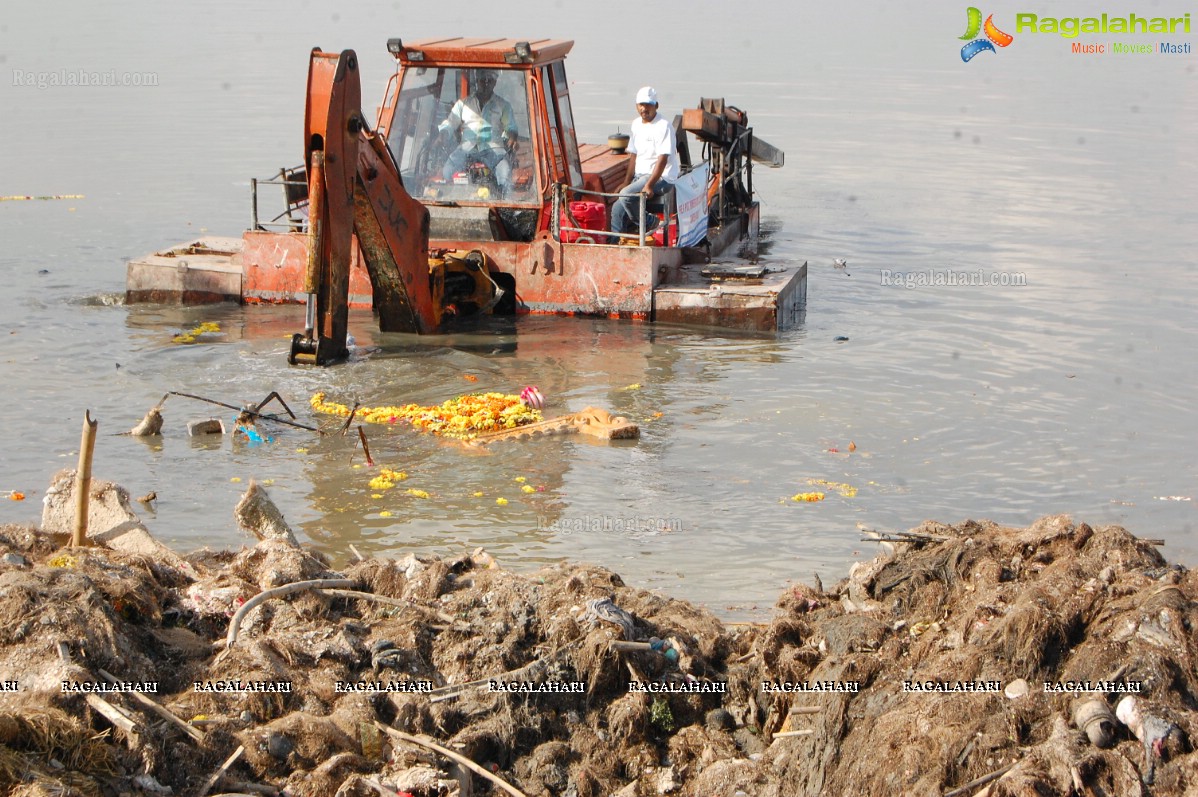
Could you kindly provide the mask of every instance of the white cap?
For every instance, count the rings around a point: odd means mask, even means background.
[[[645,86],[640,89],[637,94],[636,99],[636,104],[649,104],[658,105],[658,96],[656,90],[650,86]]]

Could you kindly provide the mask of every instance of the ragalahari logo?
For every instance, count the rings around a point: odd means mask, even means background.
[[[961,49],[962,61],[967,62],[980,53],[985,51],[996,52],[995,45],[999,47],[1005,47],[1011,44],[1014,37],[998,29],[994,24],[993,15],[987,16],[983,25],[981,11],[975,7],[968,7],[967,12],[968,16],[967,29],[964,35],[960,39],[969,41]],[[984,31],[986,38],[977,38],[980,31]]]

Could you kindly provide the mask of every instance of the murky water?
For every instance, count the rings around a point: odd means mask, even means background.
[[[870,553],[855,524],[884,529],[980,516],[1015,525],[1055,511],[1165,539],[1168,556],[1195,562],[1195,504],[1196,482],[1195,258],[1198,198],[1198,56],[1073,56],[1064,37],[1021,34],[1009,48],[960,62],[964,9],[911,10],[871,1],[815,12],[770,2],[739,16],[712,2],[672,25],[668,41],[642,48],[621,16],[600,17],[566,4],[433,8],[406,3],[327,10],[302,3],[287,16],[224,2],[197,8],[135,2],[118,15],[87,4],[51,18],[36,7],[13,9],[0,24],[0,194],[85,194],[85,200],[0,202],[2,489],[25,492],[25,502],[0,501],[0,521],[36,521],[49,475],[74,462],[84,408],[101,420],[95,474],[160,497],[146,523],[179,549],[242,544],[230,513],[248,478],[265,479],[288,518],[321,550],[453,552],[480,544],[517,567],[569,558],[602,562],[637,584],[657,586],[736,616],[770,604],[787,579],[840,576],[854,556]],[[431,339],[379,334],[366,313],[352,322],[365,354],[346,366],[313,372],[285,366],[286,338],[302,324],[302,309],[121,307],[125,260],[203,231],[236,236],[249,220],[247,180],[299,162],[307,48],[358,48],[368,103],[377,100],[389,70],[385,36],[518,35],[575,38],[568,68],[581,140],[600,141],[631,117],[634,88],[653,81],[669,114],[703,96],[722,96],[748,112],[758,134],[787,152],[786,169],[755,173],[769,235],[766,263],[810,262],[810,302],[800,328],[775,339],[574,319],[528,318]],[[168,434],[154,444],[117,436],[171,389],[242,404],[278,390],[307,423],[312,392],[366,404],[435,402],[472,389],[510,390],[537,383],[558,412],[599,405],[643,422],[641,441],[607,446],[572,438],[505,446],[485,455],[398,429],[371,428],[375,458],[410,474],[402,485],[376,500],[353,440],[278,428],[270,445],[189,440],[182,426],[217,409],[178,397],[167,401]],[[28,74],[81,70],[139,75],[139,86],[36,88]],[[813,478],[854,485],[857,496],[794,503]],[[202,321],[218,321],[224,334],[198,346],[174,345],[171,336]],[[1006,285],[946,285],[979,273]]]

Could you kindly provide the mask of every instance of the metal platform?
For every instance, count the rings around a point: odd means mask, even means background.
[[[659,285],[654,291],[654,320],[658,322],[708,326],[751,331],[783,331],[795,325],[806,302],[807,286],[807,262],[800,266],[777,269],[758,266],[720,267],[692,265],[680,267],[678,282]]]
[[[237,257],[244,247],[241,238],[206,236],[127,262],[126,303],[199,304],[242,301],[244,285],[244,271]]]
[[[782,331],[794,326],[806,301],[807,265],[779,269],[757,265],[684,263],[681,250],[646,247],[563,245],[532,248],[518,243],[473,243],[461,245],[484,249],[500,263],[532,264],[531,268],[513,270],[526,312],[542,314],[598,315],[649,321],[763,332]],[[303,236],[298,234],[252,233],[253,247],[247,248],[246,239],[206,236],[130,261],[127,268],[127,302],[191,305],[231,301],[242,303],[290,303],[302,301]],[[349,290],[351,307],[371,308],[369,279],[356,257]],[[517,258],[506,249],[529,248]],[[542,256],[554,261],[552,268],[539,263]]]

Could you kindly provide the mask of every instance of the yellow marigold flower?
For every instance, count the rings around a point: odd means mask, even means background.
[[[187,331],[174,336],[173,341],[177,343],[189,344],[196,342],[197,337],[204,334],[220,332],[220,327],[218,323],[212,322],[204,322]]]
[[[392,515],[393,514],[389,511],[387,510],[383,510],[379,512],[379,516],[382,517],[391,517]]]
[[[806,492],[804,493],[799,493],[791,497],[791,500],[797,502],[816,502],[824,500],[826,494],[822,492]]]
[[[527,478],[523,476],[519,476],[514,478],[514,482],[515,481],[519,483],[523,483],[527,481]]]
[[[496,499],[496,505],[504,506],[508,504],[507,498],[500,497]]]
[[[441,435],[461,439],[469,439],[479,432],[492,430],[502,427],[508,428],[541,420],[541,414],[523,403],[518,396],[498,393],[489,393],[480,395],[464,395],[431,407],[416,405],[359,408],[357,416],[371,423],[393,423],[405,421],[415,428]],[[311,396],[310,403],[316,412],[347,417],[351,410],[345,405],[327,401],[325,393],[319,392]]]
[[[484,492],[480,491],[476,491],[472,494],[474,498],[475,497],[482,497],[484,496]]]
[[[535,487],[526,484],[521,487],[522,492],[527,493],[525,494],[535,493],[536,491]]]
[[[407,494],[417,498],[424,499],[429,498],[429,493],[423,490],[413,488],[409,488],[406,492]]]
[[[856,496],[858,491],[856,487],[845,483],[834,482],[822,479],[807,479],[808,484],[822,486],[826,487],[837,492],[843,497],[851,498]]]

